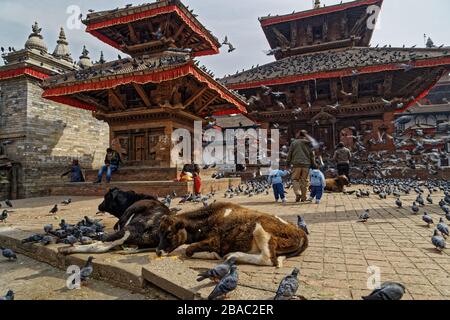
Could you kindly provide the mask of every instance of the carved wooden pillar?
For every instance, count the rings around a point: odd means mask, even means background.
[[[356,102],[358,101],[359,89],[359,81],[358,77],[353,77],[352,80],[352,87],[353,101]]]
[[[392,90],[393,78],[393,74],[391,73],[386,73],[383,85],[383,92],[384,98],[388,98],[392,96]]]
[[[338,83],[336,79],[331,79],[330,82],[330,91],[331,99],[334,103],[335,102],[338,100]]]

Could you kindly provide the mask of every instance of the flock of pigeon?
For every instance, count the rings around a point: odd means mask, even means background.
[[[97,241],[102,241],[106,235],[104,231],[105,227],[101,222],[101,220],[95,220],[85,216],[81,221],[74,225],[68,224],[63,218],[57,227],[52,224],[45,225],[43,228],[43,233],[37,233],[26,238],[21,241],[22,244],[38,244],[45,246],[52,244],[59,243],[65,244],[73,246],[78,243],[84,245],[92,244]],[[93,267],[93,263],[94,257],[89,257],[85,265],[80,270],[80,276],[81,284],[87,284],[94,270]],[[16,253],[11,249],[0,246],[0,250],[3,257],[9,261],[14,262],[18,260]],[[14,292],[10,289],[7,294],[0,298],[0,300],[14,300]],[[57,204],[49,212],[54,215],[59,211]],[[72,201],[71,199],[67,199],[62,202],[63,205],[69,205]],[[13,207],[12,201],[7,200],[6,203],[8,207]],[[5,209],[4,213],[8,211]]]
[[[404,195],[409,195],[413,192],[417,195],[415,201],[411,204],[410,211],[412,215],[418,215],[422,207],[423,210],[427,205],[433,205],[433,199],[432,195],[440,191],[444,193],[444,198],[439,201],[439,207],[442,213],[442,217],[439,217],[439,222],[436,224],[432,216],[426,211],[423,212],[422,221],[428,226],[437,225],[431,237],[431,244],[439,251],[446,249],[446,239],[449,235],[449,228],[444,219],[450,222],[450,183],[447,181],[429,181],[420,183],[415,180],[381,179],[360,179],[355,183],[373,186],[373,193],[383,200],[392,195],[395,199],[395,206],[399,209],[404,208],[404,204],[401,198]],[[360,189],[355,192],[356,198],[367,197],[371,196],[369,191]],[[370,219],[370,212],[367,210],[359,216],[359,221],[366,222]],[[427,191],[427,197],[424,196]]]

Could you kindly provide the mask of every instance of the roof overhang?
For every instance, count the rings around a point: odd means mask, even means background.
[[[76,99],[76,94],[85,93],[91,91],[99,91],[112,89],[121,86],[132,84],[138,84],[142,85],[150,83],[159,83],[174,80],[183,77],[192,76],[198,81],[206,85],[209,89],[214,91],[218,96],[227,102],[236,113],[246,113],[246,103],[239,98],[225,87],[217,82],[201,70],[192,62],[182,65],[166,68],[162,70],[150,72],[137,72],[110,77],[67,83],[59,83],[52,86],[51,81],[47,81],[43,97],[57,102],[67,104],[79,108],[95,111],[98,108],[83,101]]]
[[[383,0],[359,0],[355,1],[331,6],[329,6],[300,12],[281,16],[267,17],[261,18],[261,26],[265,27],[281,23],[289,22],[322,15],[343,11],[345,10],[362,6],[367,6],[379,4],[380,6],[383,2]]]
[[[114,13],[106,14],[101,20],[95,19],[88,19],[83,22],[87,25],[86,31],[90,33],[94,36],[117,49],[127,53],[123,45],[105,35],[102,31],[109,28],[121,25],[125,25],[163,15],[174,14],[178,16],[184,25],[188,27],[204,41],[208,45],[208,49],[197,51],[194,49],[191,56],[199,56],[210,55],[219,53],[220,44],[216,38],[205,28],[201,24],[180,1],[162,1],[154,3],[140,6],[137,11],[123,10],[119,16]]]

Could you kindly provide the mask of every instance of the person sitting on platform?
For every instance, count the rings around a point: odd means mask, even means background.
[[[83,174],[78,160],[73,160],[71,168],[66,172],[61,175],[61,179],[62,178],[70,174],[70,182],[75,183],[85,182],[84,176]]]
[[[180,177],[179,181],[182,182],[188,182],[193,181],[193,175],[191,165],[184,165],[184,166],[180,175]]]
[[[119,168],[119,167],[122,162],[120,155],[120,154],[111,148],[107,148],[107,153],[105,159],[105,165],[99,170],[98,177],[97,181],[94,183],[101,183],[102,181],[103,174],[106,173],[106,179],[107,183],[110,183],[112,175],[112,173],[116,172]]]

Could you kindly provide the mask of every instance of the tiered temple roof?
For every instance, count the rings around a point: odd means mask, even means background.
[[[164,54],[131,58],[95,65],[86,69],[53,77],[43,84],[46,89],[43,96],[49,99],[90,110],[105,111],[116,108],[108,103],[108,97],[115,88],[130,86],[135,91],[136,101],[127,101],[126,108],[131,109],[141,107],[145,108],[163,106],[166,101],[154,102],[152,105],[150,91],[155,90],[155,86],[160,83],[174,81],[182,77],[186,77],[185,85],[189,84],[200,87],[197,92],[182,92],[187,101],[184,106],[188,107],[195,102],[199,103],[198,107],[191,110],[194,114],[206,114],[219,111],[228,105],[237,107],[236,112],[245,112],[245,102],[236,94],[214,80],[204,71],[195,64],[188,54],[165,52]],[[184,90],[175,86],[174,90]],[[124,95],[129,97],[131,93]]]
[[[195,117],[217,113],[227,113],[246,112],[246,103],[241,96],[214,80],[204,67],[199,67],[192,57],[201,55],[218,53],[219,43],[198,21],[193,13],[178,0],[163,0],[153,3],[136,6],[129,5],[125,8],[89,14],[85,22],[88,31],[103,41],[131,55],[131,58],[93,65],[80,66],[82,70],[51,78],[44,83],[45,90],[44,97],[73,106],[96,111],[97,116],[101,113],[124,113],[129,111],[156,112],[169,113],[178,110]],[[88,54],[84,51],[80,61]]]
[[[104,42],[126,53],[131,55],[161,51],[169,47],[188,49],[192,51],[192,56],[210,55],[219,53],[220,43],[197,19],[195,15],[179,0],[162,0],[156,2],[135,6],[130,5],[124,8],[93,13],[89,14],[84,22],[87,26],[87,31]]]
[[[320,7],[320,2],[316,5],[314,9],[300,12],[295,12],[286,15],[268,16],[260,18],[260,22],[271,48],[275,50],[275,55],[276,59],[281,59],[288,56],[309,52],[339,48],[351,46],[359,46],[363,47],[368,46],[372,37],[377,15],[377,11],[376,7],[381,8],[383,0],[359,0],[331,6]],[[367,24],[373,22],[373,27],[368,29]]]
[[[353,48],[347,49],[341,49],[293,56],[230,76],[220,80],[227,86],[234,89],[241,89],[259,87],[263,85],[270,85],[285,84],[314,79],[347,76],[385,71],[403,70],[407,72],[415,68],[444,65],[450,64],[450,52],[446,49],[418,49],[396,48]]]

